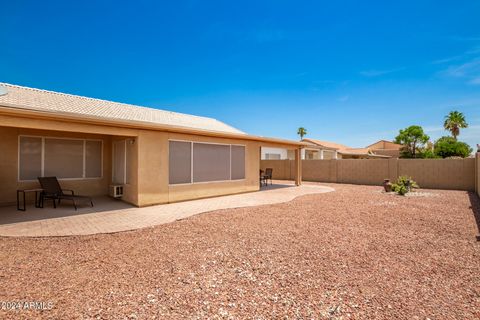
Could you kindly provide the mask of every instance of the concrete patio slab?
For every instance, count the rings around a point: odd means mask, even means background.
[[[256,206],[288,202],[299,196],[310,194],[322,193],[334,191],[332,188],[315,184],[309,185],[304,185],[297,187],[286,181],[279,184],[270,185],[257,192],[233,195],[139,208],[130,205],[123,202],[104,197],[94,199],[95,207],[80,207],[76,212],[71,205],[66,203],[55,209],[50,207],[51,203],[47,203],[45,208],[41,209],[29,206],[26,212],[17,211],[15,207],[8,207],[0,208],[0,236],[23,237],[41,237],[56,236],[89,235],[103,233],[111,233],[144,228],[171,222],[201,213],[223,209]]]

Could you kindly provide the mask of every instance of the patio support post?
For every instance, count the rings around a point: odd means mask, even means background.
[[[299,148],[295,150],[295,184],[298,186],[300,186],[302,181],[302,165],[301,152],[301,148]]]

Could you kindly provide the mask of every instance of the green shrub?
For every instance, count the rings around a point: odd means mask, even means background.
[[[419,188],[418,184],[410,177],[408,176],[401,176],[397,179],[396,183],[392,184],[392,190],[400,195],[404,195],[411,191],[412,188]]]
[[[422,151],[420,157],[426,159],[430,159],[441,158],[441,157],[435,154],[434,151],[430,149],[425,149],[427,150]]]
[[[447,158],[452,157],[460,157],[464,158],[469,156],[473,151],[471,147],[467,144],[463,142],[458,141],[452,137],[444,136],[446,137],[442,137],[435,142],[434,148],[434,152],[437,157]]]

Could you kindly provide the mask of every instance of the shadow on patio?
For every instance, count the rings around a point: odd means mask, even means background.
[[[274,182],[273,184],[263,185],[261,185],[260,190],[260,191],[264,191],[280,189],[292,187],[294,187],[294,185],[286,184],[279,184]]]
[[[52,201],[46,201],[44,207],[45,208],[36,208],[33,203],[29,204],[27,202],[27,211],[18,211],[16,206],[0,207],[0,226],[8,224],[30,221],[69,217],[73,216],[91,214],[102,212],[128,209],[135,208],[134,206],[119,200],[118,200],[105,196],[93,198],[94,207],[91,207],[89,203],[80,203],[78,206],[78,210],[75,210],[71,202],[72,201],[64,201],[55,208],[53,208]]]

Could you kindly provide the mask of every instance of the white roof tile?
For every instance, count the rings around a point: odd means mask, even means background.
[[[0,83],[0,88],[6,89],[7,94],[0,95],[0,106],[13,107],[38,111],[49,112],[60,112],[80,116],[85,116],[111,120],[123,120],[138,121],[147,123],[190,128],[202,130],[241,134],[245,133],[216,119],[185,114],[127,104],[98,99],[79,96],[49,91],[14,85],[4,83]]]

